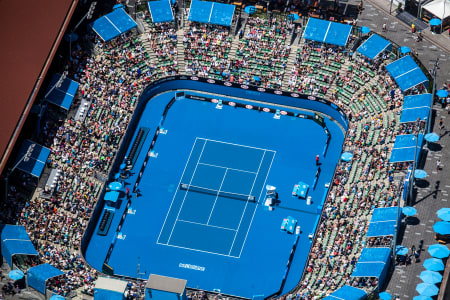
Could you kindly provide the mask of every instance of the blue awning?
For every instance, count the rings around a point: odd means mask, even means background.
[[[192,1],[189,13],[188,20],[203,23],[207,23],[220,25],[227,26],[231,26],[232,21],[235,8],[235,5],[227,4],[205,1],[194,0]]]
[[[405,91],[418,85],[423,83],[428,87],[428,79],[416,63],[411,56],[407,55],[399,59],[386,66],[387,70],[394,79],[399,86],[402,91]]]
[[[104,200],[115,202],[117,202],[120,193],[117,191],[109,191],[111,192],[106,192],[104,198]]]
[[[49,155],[50,155],[50,149],[42,146],[33,142],[29,140],[25,140],[20,148],[15,162],[17,165],[17,169],[22,171],[35,177],[40,177],[42,173]]]
[[[372,34],[362,45],[358,47],[357,52],[369,58],[369,59],[373,59],[375,58],[381,53],[386,50],[390,50],[392,47],[392,43],[387,40],[383,38],[376,34]]]
[[[396,136],[395,142],[391,154],[389,161],[392,163],[400,162],[417,161],[420,155],[421,149],[423,142],[423,134],[419,134],[417,141],[414,134],[410,134],[406,135],[400,135]],[[416,157],[413,156],[416,151]],[[417,144],[417,150],[415,149]]]
[[[174,21],[174,18],[172,8],[170,4],[169,0],[161,0],[159,1],[151,1],[147,2],[150,14],[153,21],[153,23],[157,23],[168,22]]]
[[[390,220],[398,220],[400,214],[398,205],[393,207],[377,208],[373,210],[372,217],[370,222],[376,222]]]
[[[313,18],[309,18],[306,28],[303,35],[303,38],[323,43],[336,45],[341,46],[345,46],[351,33],[352,27],[350,25]]]
[[[138,26],[137,25],[136,22],[125,12],[123,8],[119,8],[104,16],[98,19],[91,24],[92,29],[100,36],[100,38],[106,42]]]
[[[383,222],[378,222],[370,223],[369,226],[366,237],[371,237],[390,236],[395,236],[395,234],[398,228],[398,222],[396,221],[381,221]]]
[[[343,300],[362,300],[367,298],[367,294],[364,290],[346,285],[345,285],[340,288],[334,292],[323,299],[324,300],[338,300],[336,299]]]
[[[351,277],[375,277],[379,279],[379,286],[383,286],[389,266],[391,254],[391,248],[364,248],[362,251]]]
[[[69,110],[78,89],[79,83],[67,78],[66,78],[61,82],[60,86],[55,86],[61,78],[62,74],[55,74],[52,79],[45,95],[45,100],[56,105],[57,105],[66,110]]]
[[[428,120],[429,115],[432,104],[432,94],[419,94],[417,95],[406,96],[404,100],[402,113],[401,116],[400,123],[404,123],[413,122],[417,121],[417,119],[424,120],[422,121]]]
[[[38,291],[45,295],[46,293],[46,281],[54,277],[59,276],[65,273],[49,264],[42,264],[37,266],[29,268],[27,272],[27,284]]]
[[[24,227],[23,226],[9,225],[1,225],[1,251],[2,255],[8,263],[11,268],[12,264],[12,257],[15,255],[38,255],[38,253],[35,249]]]

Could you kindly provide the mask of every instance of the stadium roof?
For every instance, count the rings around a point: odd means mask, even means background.
[[[14,0],[2,0],[0,4],[0,28],[4,29],[2,35],[2,45],[0,53],[0,63],[3,71],[0,76],[0,89],[2,93],[1,101],[3,114],[0,118],[0,168],[1,173],[24,123],[56,51],[79,0],[52,0],[30,1],[25,2]]]

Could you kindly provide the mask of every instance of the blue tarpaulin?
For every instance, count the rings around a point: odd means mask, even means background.
[[[364,290],[346,285],[345,285],[340,288],[331,294],[324,298],[324,300],[335,300],[339,299],[346,300],[362,300],[367,298],[367,294]]]
[[[119,192],[117,191],[109,191],[111,192],[106,192],[104,197],[104,201],[105,200],[113,202],[117,202],[117,201],[119,197]]]
[[[100,36],[100,38],[106,42],[138,26],[136,23],[121,7],[104,16],[98,19],[91,24],[92,29]]]
[[[42,173],[49,155],[50,153],[50,149],[42,146],[33,142],[29,140],[25,140],[19,150],[18,154],[16,158],[17,169],[36,177],[40,177]]]
[[[220,25],[227,26],[231,26],[233,16],[235,8],[235,6],[230,4],[226,4],[206,1],[196,0],[192,1],[189,13],[188,20],[203,23],[207,23]]]
[[[148,4],[148,8],[152,19],[154,23],[170,22],[174,20],[173,12],[170,4],[169,0],[162,0],[158,1],[151,1],[147,2]]]
[[[407,55],[399,59],[386,66],[387,70],[394,79],[399,86],[402,91],[405,91],[418,85],[423,83],[427,88],[428,84],[428,79],[416,63],[411,56]]]
[[[390,50],[392,47],[392,43],[387,40],[383,38],[376,34],[372,34],[361,46],[358,47],[357,52],[358,52],[363,55],[370,59],[374,59],[375,58],[381,53],[386,50]]]
[[[331,44],[341,46],[345,46],[348,40],[352,28],[350,25],[333,22],[320,19],[313,18],[309,18],[306,28],[303,35],[303,38],[323,43]]]
[[[400,135],[396,136],[395,142],[391,154],[389,161],[392,163],[399,162],[417,161],[420,155],[420,151],[423,143],[423,134],[419,134],[417,140],[415,134],[409,134],[405,135]],[[416,157],[414,157],[414,153],[416,153]],[[415,149],[417,144],[417,150]]]
[[[45,100],[56,105],[57,105],[66,110],[69,110],[79,86],[79,83],[72,80],[68,78],[66,78],[61,82],[59,86],[57,84],[60,79],[62,75],[60,74],[55,74],[52,79],[45,95]]]
[[[397,206],[393,207],[381,208],[374,209],[367,233],[366,237],[390,236],[394,236],[398,228],[398,223],[400,219],[401,215],[398,207]]]
[[[42,264],[37,266],[29,268],[27,272],[27,284],[38,291],[45,295],[46,281],[54,277],[59,276],[65,273],[49,264]]]
[[[120,300],[124,299],[124,293],[126,289],[127,283],[128,282],[117,279],[111,278],[100,277],[95,281],[94,294],[94,299],[97,300],[116,300],[114,299]]]
[[[8,263],[11,268],[12,266],[12,257],[15,255],[38,255],[38,254],[29,238],[24,226],[8,225],[1,225],[1,251],[2,255]]]
[[[422,94],[406,96],[404,100],[402,113],[401,116],[400,123],[404,123],[413,122],[417,121],[417,119],[424,120],[428,120],[429,115],[432,103],[432,95],[428,93],[429,94]]]
[[[379,279],[379,286],[383,286],[386,275],[389,268],[390,259],[391,255],[391,248],[364,248],[362,251],[351,277],[375,277]]]

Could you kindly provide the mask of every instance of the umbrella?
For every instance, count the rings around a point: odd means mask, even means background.
[[[428,142],[437,142],[440,138],[438,134],[433,132],[429,133],[428,132],[425,136],[425,140]]]
[[[416,296],[412,299],[415,300],[433,300],[432,298],[427,296],[419,295],[420,296]]]
[[[437,216],[441,219],[445,221],[450,221],[450,208],[444,207],[437,211]]]
[[[442,90],[438,90],[436,93],[437,96],[443,98],[448,96],[448,91],[446,90],[440,89]]]
[[[122,4],[117,4],[113,6],[113,10],[120,8],[124,8],[125,6]]]
[[[360,31],[364,34],[366,34],[370,32],[371,31],[369,27],[363,26],[360,28]]]
[[[439,234],[444,235],[450,234],[450,222],[442,221],[435,223],[433,226],[434,231]]]
[[[437,26],[441,24],[441,20],[436,18],[434,18],[430,20],[429,23],[431,26]]]
[[[424,271],[420,273],[420,278],[426,283],[434,284],[442,282],[442,275],[437,272],[433,271]]]
[[[416,290],[420,295],[427,296],[434,296],[438,294],[439,290],[434,284],[422,283],[421,283],[417,285]]]
[[[434,244],[430,246],[429,245],[428,251],[431,256],[437,258],[445,258],[449,256],[450,252],[450,251],[446,246],[438,244]]]
[[[420,169],[416,169],[414,173],[414,177],[420,179],[422,179],[426,177],[427,176],[427,172],[424,170]]]
[[[406,216],[412,216],[416,214],[417,212],[417,210],[413,207],[412,207],[407,206],[402,208],[402,213]]]
[[[76,42],[74,41],[78,40],[78,35],[75,33],[70,33],[65,35],[64,34],[64,39],[69,42]]]
[[[392,299],[392,295],[391,294],[386,292],[383,292],[379,294],[379,299],[385,300],[389,300]]]
[[[295,21],[299,19],[300,17],[299,18],[298,14],[289,14],[288,17],[289,20],[293,20]]]
[[[250,15],[255,13],[256,11],[256,10],[255,6],[248,6],[244,8],[245,13],[246,13]]]
[[[50,299],[51,300],[64,300],[66,299],[62,296],[54,294]]]
[[[120,173],[116,173],[114,177],[116,180],[120,178]]]
[[[411,51],[411,49],[410,48],[405,46],[401,46],[400,49],[400,53],[404,54],[412,52]]]
[[[395,249],[396,255],[406,255],[408,252],[408,248],[405,248],[407,247],[401,245],[397,245]]]
[[[350,152],[345,152],[341,155],[341,159],[344,161],[349,161],[353,158],[353,154]]]
[[[119,166],[120,170],[124,170],[126,168],[126,164],[124,163],[120,164],[120,168]]]
[[[122,188],[122,184],[119,182],[111,182],[108,186],[110,190],[115,191],[117,191],[121,189]]]
[[[18,280],[23,278],[24,276],[24,275],[23,271],[19,270],[20,269],[16,269],[11,271],[8,273],[9,278],[13,280]]]
[[[445,267],[442,260],[440,259],[435,258],[432,258],[425,260],[423,265],[426,270],[435,271],[443,271]]]
[[[259,76],[253,76],[253,79],[256,81],[260,81],[261,80]]]

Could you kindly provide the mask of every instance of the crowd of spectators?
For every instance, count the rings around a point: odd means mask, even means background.
[[[21,177],[22,187],[11,186],[9,202],[2,203],[1,218],[4,222],[25,225],[43,263],[47,262],[64,271],[66,275],[50,280],[48,287],[55,293],[66,296],[80,287],[85,293],[92,294],[97,272],[85,264],[79,253],[80,241],[102,187],[102,182],[96,179],[96,174],[108,174],[140,93],[148,83],[159,78],[178,73],[177,50],[177,34],[172,24],[150,25],[150,31],[138,36],[134,32],[123,35],[106,44],[93,36],[88,38],[95,46],[95,55],[85,52],[80,45],[73,50],[69,76],[79,80],[81,100],[87,103],[87,118],[76,121],[71,114],[66,120],[59,115],[43,122],[41,143],[52,148],[48,166],[61,170],[53,196],[48,199],[33,197],[27,201],[23,191],[31,178]],[[404,96],[383,68],[391,58],[384,56],[372,63],[358,56],[345,68],[347,55],[343,49],[306,42],[297,53],[287,88],[292,91],[315,95],[330,95],[329,99],[344,110],[351,120],[345,142],[345,150],[354,153],[351,162],[339,162],[323,211],[303,277],[295,294],[290,298],[311,299],[323,296],[345,284],[372,291],[379,283],[374,278],[350,278],[362,247],[389,245],[391,241],[385,238],[366,239],[365,235],[371,211],[375,208],[397,205],[402,186],[393,176],[396,172],[405,170],[406,164],[389,164],[388,157],[397,133],[415,133],[423,129],[423,123],[399,125],[399,117]],[[236,60],[229,59],[232,43],[229,28],[190,22],[183,35],[185,70],[188,74],[280,89],[290,50],[288,39],[292,26],[289,20],[249,18],[235,54]],[[140,286],[131,283],[126,298],[137,298]],[[204,299],[206,294],[194,291],[190,297],[194,299]],[[153,53],[146,52],[143,42],[148,42]],[[420,87],[411,93],[422,92]]]

